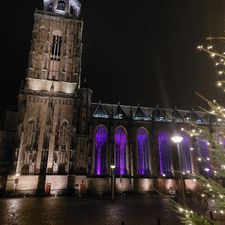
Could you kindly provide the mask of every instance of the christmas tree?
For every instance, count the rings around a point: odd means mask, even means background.
[[[195,211],[183,204],[180,204],[172,200],[170,200],[171,205],[178,213],[182,223],[188,225],[212,225],[225,224],[225,189],[223,185],[223,180],[225,177],[225,145],[224,141],[225,133],[224,127],[220,133],[222,139],[218,139],[213,132],[213,125],[211,130],[209,132],[201,126],[194,123],[190,122],[192,129],[182,131],[185,132],[192,138],[203,137],[208,141],[208,147],[210,155],[210,158],[199,157],[197,160],[203,165],[210,165],[209,168],[202,168],[211,173],[207,175],[203,175],[195,171],[193,174],[188,177],[194,180],[192,181],[198,182],[201,191],[200,196],[207,204],[207,210],[199,212]],[[201,45],[197,47],[198,50],[207,53],[211,58],[216,68],[217,76],[218,74],[217,86],[225,92],[225,37],[208,37],[206,46]],[[200,107],[202,111],[207,113],[212,123],[224,126],[225,124],[225,108],[215,100],[209,100],[197,92],[196,94],[201,98],[209,105],[207,109]]]

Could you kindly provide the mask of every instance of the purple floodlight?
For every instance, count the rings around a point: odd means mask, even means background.
[[[180,143],[180,147],[181,163],[181,170],[186,173],[192,173],[192,165],[191,161],[190,146],[190,139],[187,135],[183,134],[180,135],[183,137],[183,141]]]
[[[114,138],[115,140],[115,156],[116,166],[115,173],[122,175],[126,174],[127,173],[126,166],[126,152],[127,138],[126,133],[124,128],[120,127],[116,129]]]
[[[158,136],[159,155],[160,163],[160,174],[163,176],[167,176],[171,175],[171,163],[170,146],[170,141],[169,137],[167,133],[163,131],[161,131]]]
[[[102,125],[101,125],[96,129],[95,136],[95,175],[102,175],[106,174],[106,150],[107,136],[107,132],[106,128]]]
[[[150,172],[149,167],[149,139],[147,131],[143,128],[141,128],[137,131],[137,135],[136,137],[137,141],[138,159],[138,174],[143,176],[144,175],[149,175]]]
[[[204,175],[208,176],[212,176],[212,172],[211,165],[209,161],[210,158],[208,145],[208,141],[204,139],[197,139],[197,144],[199,147],[199,151],[198,153],[202,159],[200,163],[199,161],[200,168],[200,172]]]

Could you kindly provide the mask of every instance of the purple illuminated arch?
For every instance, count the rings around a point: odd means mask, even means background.
[[[201,157],[201,161],[199,161],[199,169],[201,174],[205,176],[212,176],[212,170],[211,165],[209,160],[210,158],[208,145],[208,141],[205,139],[199,139],[201,138],[197,139],[198,153],[199,157]]]
[[[143,176],[144,175],[148,175],[150,174],[149,163],[149,137],[148,133],[145,128],[140,128],[139,130],[138,128],[136,139],[137,143],[138,159],[138,174]]]
[[[192,166],[190,150],[190,139],[187,135],[183,134],[180,135],[183,137],[182,143],[181,141],[180,145],[180,149],[181,161],[181,168],[182,166],[181,170],[186,173],[192,173]]]
[[[94,171],[95,175],[105,175],[106,173],[106,149],[107,139],[108,133],[107,135],[107,130],[104,125],[99,125],[96,130],[95,133],[95,169]]]
[[[126,152],[127,138],[125,129],[122,127],[118,127],[115,131],[114,139],[115,143],[115,161],[116,165],[115,172],[117,174],[123,175],[127,174],[126,165]]]
[[[171,162],[170,145],[170,140],[168,135],[167,132],[161,131],[158,136],[158,144],[159,150],[160,168],[160,174],[166,176],[170,176],[172,174],[171,171]]]

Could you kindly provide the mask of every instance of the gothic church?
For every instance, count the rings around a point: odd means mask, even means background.
[[[82,29],[84,24],[80,18],[81,5],[78,0],[43,0],[44,9],[34,13],[34,23],[26,76],[24,82],[19,91],[18,104],[17,110],[6,110],[0,133],[0,192],[6,194],[20,194],[25,195],[48,194],[53,195],[58,194],[75,193],[79,190],[80,184],[84,184],[86,193],[110,193],[112,189],[112,177],[115,177],[115,188],[117,192],[137,192],[141,193],[150,192],[155,188],[165,191],[171,186],[177,189],[181,187],[179,176],[176,171],[183,171],[186,187],[196,191],[197,184],[187,176],[197,171],[207,176],[213,173],[210,163],[209,144],[201,135],[193,137],[187,136],[182,130],[190,127],[189,120],[200,125],[204,129],[214,133],[218,137],[218,141],[225,145],[224,137],[219,134],[223,125],[212,117],[203,112],[191,110],[169,109],[135,106],[127,106],[116,104],[92,103],[92,90],[81,84]],[[177,145],[171,142],[171,137],[175,132],[180,134],[184,139],[180,144],[180,156],[177,150]]]

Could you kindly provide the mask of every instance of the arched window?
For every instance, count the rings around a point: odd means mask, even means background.
[[[69,137],[68,131],[69,125],[67,121],[66,121],[61,125],[60,132],[60,144],[62,148],[62,149],[66,149],[66,145],[68,140],[68,135]]]
[[[53,34],[53,40],[51,50],[51,60],[58,61],[60,61],[61,50],[62,40],[62,36],[58,34]]]
[[[168,176],[172,175],[171,168],[171,162],[170,145],[170,140],[168,134],[165,132],[161,131],[158,136],[158,144],[159,150],[160,168],[160,174],[163,176]]]
[[[31,147],[34,142],[34,120],[32,119],[30,119],[28,123],[27,132],[27,146],[30,147]]]
[[[73,15],[74,14],[74,10],[73,6],[70,6],[70,14]]]
[[[217,140],[218,144],[222,147],[220,148],[225,148],[225,139],[224,135],[220,133],[217,137],[218,142]]]
[[[127,174],[126,163],[126,155],[127,141],[127,137],[125,129],[122,127],[118,127],[115,131],[114,139],[115,145],[115,160],[116,166],[115,173],[118,174],[123,175]]]
[[[60,10],[65,10],[65,1],[61,0],[59,0],[57,5],[57,9]]]
[[[206,139],[202,139],[198,138],[197,141],[198,156],[199,156],[198,160],[199,164],[199,170],[200,174],[204,175],[205,176],[210,176],[212,175],[212,171],[210,163],[209,149],[208,146],[209,144],[207,140]]]
[[[99,126],[98,126],[95,132],[95,140],[94,138],[95,144],[95,169],[94,171],[95,175],[105,175],[106,173],[106,155],[107,135],[108,137],[107,131],[105,127],[106,126],[101,125]]]
[[[190,150],[190,138],[187,136],[183,134],[180,135],[183,137],[182,143],[181,141],[180,145],[180,149],[181,161],[181,170],[186,173],[192,173],[192,166]]]
[[[148,132],[143,128],[139,128],[141,129],[138,129],[136,137],[137,146],[137,150],[138,154],[137,153],[138,159],[138,174],[141,175],[148,175],[150,174],[149,161],[149,139]]]

